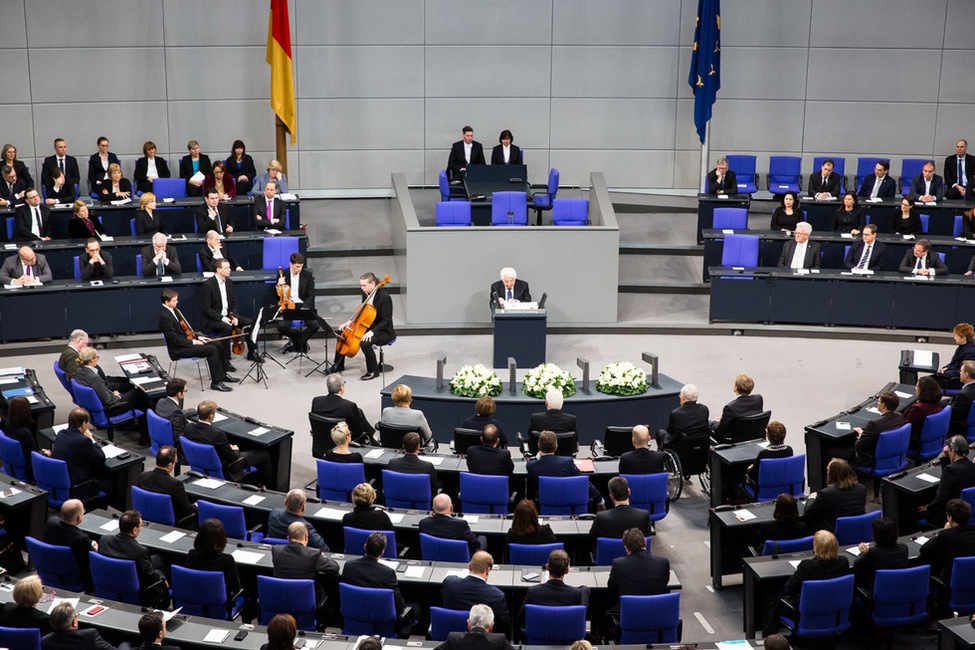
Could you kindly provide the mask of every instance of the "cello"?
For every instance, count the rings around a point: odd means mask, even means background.
[[[385,274],[384,278],[358,307],[350,320],[349,325],[338,332],[336,344],[336,353],[346,357],[352,358],[358,354],[362,337],[370,328],[376,317],[376,309],[373,303],[376,293],[381,288],[390,282],[390,276]]]

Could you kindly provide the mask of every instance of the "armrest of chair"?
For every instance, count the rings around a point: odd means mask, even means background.
[[[594,458],[603,456],[603,453],[605,448],[604,443],[600,440],[594,439],[590,445],[591,456]]]
[[[240,589],[231,594],[228,594],[227,605],[228,620],[234,620],[240,616],[240,611],[235,612],[234,609],[237,599],[244,595],[244,589]]]
[[[799,612],[797,606],[785,598],[780,598],[778,602],[779,604],[779,617],[786,616],[792,619],[798,627]]]
[[[307,491],[313,490],[317,495],[317,478],[316,478],[304,486],[304,490]]]
[[[237,468],[241,468],[245,471],[248,467],[246,458],[240,457],[227,465],[225,473],[232,472],[232,470]]]
[[[766,181],[766,185],[767,189],[771,192],[771,176],[770,172],[765,174]],[[756,187],[758,187],[758,182],[756,179]],[[760,176],[756,173],[756,177]]]
[[[251,528],[247,529],[248,535],[249,538],[251,534],[259,532],[264,528],[264,524],[259,524]]]
[[[197,513],[194,512],[187,515],[182,518],[175,520],[176,527],[187,527],[182,524],[186,524],[188,525],[197,517]]]
[[[407,606],[397,613],[397,624],[399,625],[406,624],[413,625],[416,619],[414,610],[412,606]]]
[[[578,521],[579,520],[584,520],[586,521],[595,520],[596,516],[595,514],[591,513],[585,513],[577,516]]]
[[[800,173],[797,180],[800,191],[801,192],[804,183],[803,182],[803,175]]]
[[[862,602],[867,611],[872,611],[874,604],[872,598],[872,592],[866,588],[861,586],[856,588],[856,594]]]

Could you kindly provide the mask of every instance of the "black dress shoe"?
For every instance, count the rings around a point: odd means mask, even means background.
[[[367,373],[361,376],[360,378],[361,380],[366,381],[374,379],[379,377],[380,376],[378,372],[367,372]]]
[[[281,352],[283,353],[287,353],[294,352],[295,350],[293,343],[289,342],[284,346],[282,347]]]
[[[240,379],[234,377],[229,375],[226,375],[222,381],[228,383],[239,383]]]
[[[252,353],[248,353],[247,358],[246,356],[247,361],[255,362],[259,362],[259,357],[256,353],[250,352]]]
[[[224,368],[225,372],[233,372],[237,370],[236,367],[231,364],[227,363]]]
[[[215,382],[217,383],[212,383],[210,389],[221,392],[230,392],[234,389],[220,382]]]

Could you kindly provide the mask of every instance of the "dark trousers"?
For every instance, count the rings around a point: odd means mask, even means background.
[[[222,337],[229,337],[231,333],[234,328],[223,321],[211,321],[205,325],[207,331],[215,333]],[[221,357],[224,359],[225,365],[230,364],[232,340],[227,338],[216,343],[220,348]],[[256,356],[257,353],[255,344],[251,340],[249,333],[242,334],[246,341],[248,356]],[[246,328],[253,324],[253,320],[242,316],[237,316],[238,321],[240,328]]]
[[[320,327],[318,323],[314,321],[303,321],[303,328],[296,327],[291,324],[295,321],[278,321],[276,325],[277,330],[291,341],[296,350],[300,352],[308,352],[308,342],[313,335],[318,331]]]
[[[216,383],[221,382],[226,375],[224,368],[224,361],[219,349],[219,343],[209,343],[201,345],[194,345],[190,348],[182,349],[178,351],[170,351],[169,353],[172,359],[181,359],[197,357],[206,359],[211,377],[211,382]]]
[[[240,457],[244,459],[247,465],[254,467],[256,471],[246,475],[242,480],[246,483],[268,486],[272,484],[272,470],[270,457],[266,451],[260,450],[249,450],[239,452]]]

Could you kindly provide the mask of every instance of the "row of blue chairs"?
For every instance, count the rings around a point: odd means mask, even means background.
[[[746,208],[715,208],[713,212],[712,228],[723,230],[729,229],[740,230],[746,230],[748,226],[747,220],[748,216]],[[960,236],[963,228],[962,215],[954,215],[952,232],[954,237]],[[930,215],[924,214],[919,214],[923,234],[928,232],[930,221]],[[866,223],[871,223],[871,218],[869,213],[866,217]],[[807,211],[803,210],[803,219],[806,219]]]
[[[525,192],[494,192],[492,196],[492,226],[527,226],[527,200]],[[588,200],[579,198],[559,198],[552,202],[552,218],[554,226],[589,226],[588,211]],[[465,200],[437,201],[436,208],[436,226],[470,226],[472,222],[471,213],[471,203]]]
[[[725,234],[723,239],[721,265],[728,267],[738,267],[753,268],[758,266],[760,237],[751,235],[733,234]],[[946,253],[936,252],[943,263]],[[844,257],[849,252],[850,246],[845,246]]]

